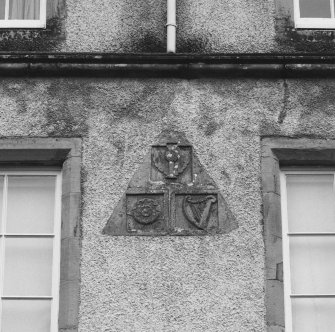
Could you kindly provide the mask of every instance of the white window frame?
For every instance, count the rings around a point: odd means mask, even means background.
[[[59,297],[60,279],[60,264],[61,242],[61,205],[62,183],[62,172],[60,171],[0,171],[0,176],[4,176],[3,203],[2,220],[4,221],[6,217],[7,205],[8,176],[56,176],[55,197],[54,222],[54,232],[50,234],[12,234],[6,233],[6,227],[4,222],[3,227],[3,231],[0,235],[2,253],[0,263],[0,285],[0,332],[2,331],[1,317],[2,315],[2,299],[42,299],[51,301],[51,321],[50,332],[58,332]],[[3,296],[3,288],[5,257],[5,243],[4,239],[7,237],[23,237],[53,238],[53,251],[52,274],[52,283],[51,296]]]
[[[292,298],[335,298],[335,294],[292,294],[291,284],[290,261],[289,238],[295,236],[335,236],[335,232],[295,232],[293,233],[288,231],[287,197],[286,180],[286,175],[333,175],[334,179],[333,186],[335,190],[335,171],[331,170],[312,170],[298,171],[300,170],[291,171],[281,170],[280,173],[281,206],[282,224],[282,236],[283,254],[284,284],[284,299],[285,321],[285,332],[293,332],[292,325],[293,324],[292,317]]]
[[[331,18],[301,18],[300,15],[300,5],[299,0],[294,0],[294,16],[295,28],[316,29],[335,29],[335,17],[334,0],[329,0],[330,4]]]
[[[9,0],[6,0],[5,9],[5,19],[1,20],[0,21],[0,28],[45,28],[46,26],[46,1],[48,0],[40,0],[40,19],[38,20],[12,20],[8,19],[9,11]]]

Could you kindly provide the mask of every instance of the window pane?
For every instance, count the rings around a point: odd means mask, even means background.
[[[335,232],[335,198],[333,184],[333,175],[325,175],[320,174],[316,175],[287,175],[287,204],[288,216],[289,232]]]
[[[46,332],[50,331],[51,302],[50,300],[3,300],[2,323],[2,332],[16,332],[20,331],[25,332]]]
[[[5,17],[5,0],[0,0],[0,19],[4,19]]]
[[[4,295],[11,296],[51,296],[52,266],[52,251],[53,239],[51,238],[5,238],[5,254]]]
[[[334,330],[335,322],[335,299],[329,298],[315,298],[311,299],[307,298],[293,298],[292,302],[293,332],[314,332],[318,331],[323,332],[329,332]]]
[[[2,176],[0,176],[0,234],[1,234],[3,230],[2,229],[3,222],[2,221],[3,204],[3,197],[4,177]]]
[[[39,18],[40,4],[40,0],[9,0],[9,19],[21,19],[38,20]]]
[[[335,236],[320,237],[322,236],[304,237],[301,236],[297,237],[290,237],[290,245],[291,259],[290,263],[291,267],[292,294],[320,294],[335,293],[335,240]]]
[[[8,206],[6,230],[9,233],[53,233],[54,210],[55,192],[55,181],[56,177],[52,176],[24,176],[18,177],[10,176],[8,179]]]
[[[329,18],[331,17],[330,10],[330,0],[300,0],[300,16],[303,18]]]

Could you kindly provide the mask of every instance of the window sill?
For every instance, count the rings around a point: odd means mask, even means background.
[[[1,22],[0,23],[0,29],[23,29],[21,28],[28,29],[45,29],[46,27],[46,21],[44,20],[9,20],[11,21]]]
[[[295,20],[295,28],[298,29],[308,29],[327,30],[331,29],[335,30],[335,18],[300,18]]]

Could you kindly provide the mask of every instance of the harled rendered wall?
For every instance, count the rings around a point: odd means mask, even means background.
[[[54,137],[83,136],[81,286],[80,321],[79,332],[150,331],[178,332],[183,331],[265,332],[264,281],[264,249],[262,233],[262,212],[260,182],[260,139],[262,135],[319,138],[335,138],[335,115],[333,111],[335,80],[275,80],[233,79],[229,80],[213,79],[186,80],[178,79],[3,79],[0,85],[0,136],[50,136]],[[184,132],[205,168],[217,183],[240,227],[228,234],[204,237],[114,237],[102,235],[102,229],[125,190],[128,182],[145,157],[161,131],[168,129]]]
[[[47,29],[0,29],[0,51],[97,52],[130,53],[153,52],[158,54],[166,51],[166,0],[48,0]],[[181,53],[236,52],[266,52],[281,51],[277,43],[276,26],[275,22],[278,16],[274,1],[257,0],[251,1],[239,0],[177,0],[177,52]]]
[[[67,39],[62,47],[68,51],[97,51],[120,52],[165,52],[166,48],[165,28],[166,22],[166,0],[141,0],[137,1],[129,0],[95,0],[83,0],[79,1],[67,0],[67,8],[68,12],[66,22]],[[275,13],[274,0],[269,1],[259,0],[250,1],[244,0],[187,0],[177,0],[177,14],[178,52],[270,52],[275,49]]]
[[[0,51],[77,52],[145,53],[164,53],[166,49],[166,0],[48,0],[47,29],[0,29]],[[293,0],[177,0],[177,53],[295,53],[302,52],[306,53],[315,52],[330,53],[335,51],[335,36],[332,30],[319,30],[295,29],[293,19]]]

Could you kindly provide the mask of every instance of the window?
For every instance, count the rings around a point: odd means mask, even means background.
[[[46,0],[0,0],[0,28],[45,28],[46,24]]]
[[[334,281],[335,267],[335,172],[325,171],[283,171],[281,175],[281,183],[283,244],[285,311],[285,320],[286,332],[300,332],[331,331],[335,323],[335,285]]]
[[[0,142],[0,214],[1,218],[0,245],[0,311],[1,315],[0,324],[1,332],[40,332],[78,331],[79,290],[80,280],[80,214],[81,196],[80,177],[81,155],[81,138],[2,138]]]
[[[1,253],[0,265],[1,277],[1,304],[1,332],[19,331],[32,332],[56,332],[58,327],[60,244],[61,172],[10,171],[0,172],[0,231]]]
[[[335,308],[334,271],[334,263],[328,264],[329,259],[334,260],[335,252],[333,243],[333,226],[334,194],[333,180],[335,175],[334,171],[318,171],[314,169],[328,169],[335,170],[335,140],[328,140],[301,138],[297,139],[280,137],[276,138],[266,137],[262,139],[262,154],[261,159],[264,235],[265,251],[265,292],[266,320],[268,331],[292,331],[292,325],[285,327],[299,319],[311,308],[309,304],[315,302],[315,307],[321,310],[323,316],[327,317],[329,308],[333,313]],[[307,318],[311,323],[320,312],[314,310],[313,317],[309,313]],[[317,331],[311,324],[304,332]],[[318,330],[321,331],[332,331],[333,327]],[[283,275],[283,254],[286,268]],[[314,171],[297,171],[306,168]],[[320,283],[316,283],[314,278],[320,278]],[[321,318],[320,322],[327,322],[326,318]],[[307,244],[308,249],[300,249]],[[288,269],[287,264],[291,270],[291,277]],[[294,168],[296,172],[288,171]],[[293,242],[292,247],[289,241]]]
[[[295,26],[296,28],[319,29],[334,29],[335,25],[334,0],[294,0],[294,14]]]

